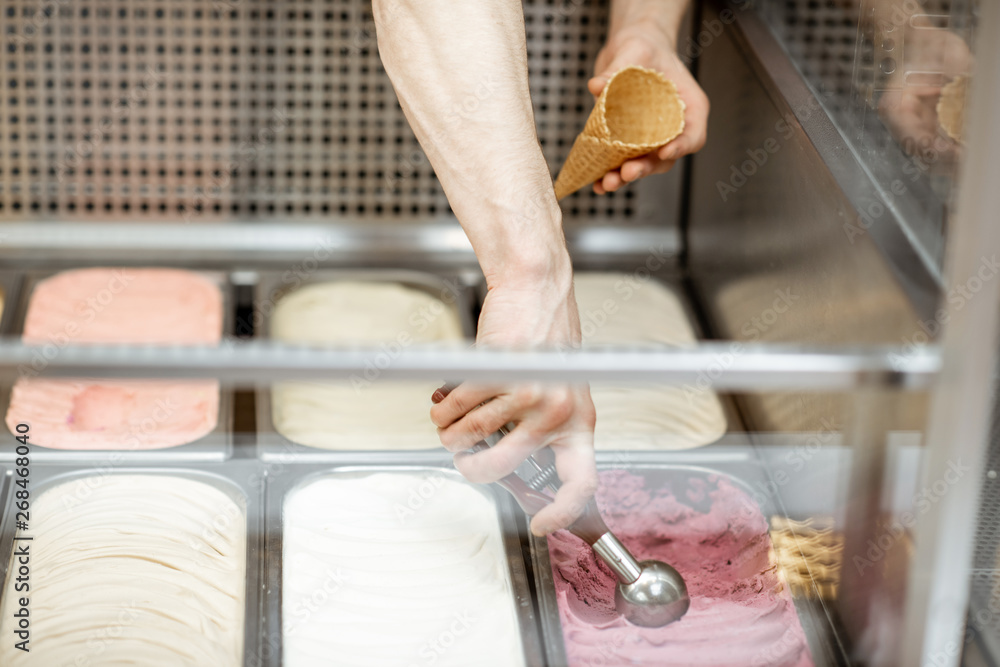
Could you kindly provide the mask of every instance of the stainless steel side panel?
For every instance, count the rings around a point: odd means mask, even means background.
[[[746,9],[705,49],[699,65],[701,84],[712,101],[708,145],[694,158],[687,242],[691,284],[712,336],[748,342],[795,342],[819,344],[923,344],[931,338],[919,322],[933,319],[941,291],[940,277],[920,245],[906,231],[890,208],[877,204],[879,193],[864,191],[861,172],[851,172],[845,143],[782,51],[757,31],[750,45],[743,25],[760,24],[752,9]],[[797,393],[747,396],[742,400],[750,426],[759,430],[816,430],[824,419],[841,422],[845,414],[841,396]],[[917,396],[901,410],[898,428],[920,428],[924,401]],[[872,208],[865,215],[876,218],[869,226],[857,207]],[[926,327],[934,334],[940,326],[932,321]]]

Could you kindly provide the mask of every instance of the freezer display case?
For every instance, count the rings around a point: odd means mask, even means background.
[[[95,1],[41,5],[0,0],[0,283],[4,307],[0,322],[0,664],[312,665],[992,665],[1000,658],[995,371],[1000,297],[995,154],[1000,142],[990,111],[1000,100],[1000,10],[992,3],[705,2],[691,8],[679,47],[712,103],[707,147],[671,170],[604,197],[582,190],[561,202],[583,332],[580,349],[475,347],[487,289],[475,256],[400,108],[379,60],[370,5],[356,0]],[[549,438],[500,485],[468,481],[494,454],[452,455],[430,418],[435,390],[464,382],[558,394],[585,386],[596,411],[595,431]],[[532,98],[541,148],[555,174],[593,105],[586,84],[609,27],[609,3],[524,1]],[[619,577],[583,539],[567,531],[536,536],[530,518],[573,476],[593,441],[597,511],[636,559],[667,561],[684,581],[690,605],[674,624],[648,628],[624,618],[615,599]],[[934,107],[933,147],[947,141],[951,156],[909,177],[921,153],[899,137],[909,99]],[[966,46],[968,58],[938,60],[940,42]]]

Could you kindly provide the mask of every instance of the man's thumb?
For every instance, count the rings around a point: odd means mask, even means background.
[[[633,63],[634,58],[631,58],[629,53],[625,52],[620,52],[615,54],[611,62],[592,78],[588,82],[588,89],[595,97],[600,95],[604,88],[610,80],[617,72]]]
[[[592,77],[587,84],[589,92],[596,97],[600,95],[607,83],[611,75],[606,75],[602,74],[602,75]]]

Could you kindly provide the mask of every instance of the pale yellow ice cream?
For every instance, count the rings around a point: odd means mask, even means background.
[[[478,488],[437,473],[376,473],[353,478],[329,477],[311,483],[290,493],[283,506],[283,666],[288,667],[431,665],[438,667],[516,667],[524,662],[513,597],[496,509]]]
[[[444,382],[399,382],[382,378],[382,369],[390,365],[401,352],[412,344],[462,340],[461,324],[455,307],[431,294],[396,283],[341,281],[309,285],[284,296],[276,305],[271,322],[271,337],[282,341],[315,344],[357,344],[382,346],[383,352],[373,359],[369,371],[338,383],[279,383],[273,389],[272,418],[277,431],[293,442],[322,449],[426,449],[440,446],[435,426],[430,420],[431,394]]]
[[[5,586],[0,623],[0,665],[42,667],[66,665],[117,665],[238,667],[243,664],[246,532],[245,512],[228,495],[208,484],[177,476],[110,473],[62,483],[34,497],[30,514],[30,542],[17,542],[18,547],[29,549],[30,591],[15,591],[18,568],[16,550]],[[15,648],[15,613],[25,595],[29,600],[31,642],[27,653]]]
[[[592,383],[591,390],[597,413],[595,445],[598,449],[681,449],[701,446],[718,440],[726,431],[726,422],[720,402],[714,392],[680,386],[603,383]],[[682,347],[695,345],[696,337],[678,297],[660,282],[639,275],[611,273],[578,273],[575,279],[575,292],[580,312],[584,347],[631,345]]]

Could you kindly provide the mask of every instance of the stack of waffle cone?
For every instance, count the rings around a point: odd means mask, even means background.
[[[601,178],[610,170],[620,167],[625,161],[651,152],[672,140],[683,131],[685,106],[672,82],[656,71],[631,65],[616,72],[604,87],[582,133],[578,135],[555,183],[555,195],[560,199]]]

